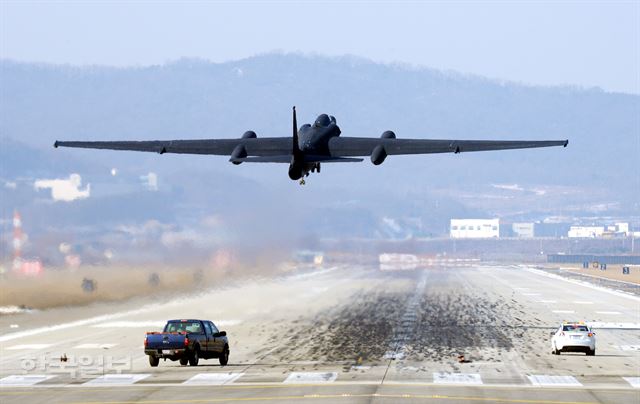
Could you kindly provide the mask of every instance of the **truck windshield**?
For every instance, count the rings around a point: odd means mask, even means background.
[[[202,333],[202,327],[200,322],[185,322],[179,321],[181,322],[171,322],[167,323],[164,332],[182,332],[198,334],[196,333]]]

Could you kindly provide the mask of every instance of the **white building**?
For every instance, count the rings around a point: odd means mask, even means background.
[[[619,223],[615,223],[616,231],[616,233],[622,233],[626,236],[629,236],[631,232],[630,231],[629,227],[629,223],[621,222],[617,222]]]
[[[521,238],[533,238],[535,234],[534,229],[534,223],[512,223],[512,230],[515,236]]]
[[[450,224],[450,238],[499,238],[499,219],[451,219]]]
[[[602,237],[605,230],[605,226],[571,226],[567,236],[570,238],[593,238]]]

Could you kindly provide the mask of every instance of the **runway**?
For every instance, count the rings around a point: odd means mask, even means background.
[[[640,403],[640,297],[523,266],[480,265],[473,267],[394,272],[365,267],[341,266],[275,279],[257,279],[167,301],[136,300],[114,304],[0,316],[0,395],[2,403],[129,403],[187,403],[253,401],[391,402]],[[159,368],[150,368],[142,346],[145,331],[158,331],[168,318],[209,318],[228,332],[231,347],[230,364],[222,368],[216,360],[201,361],[198,367],[182,367],[176,362],[161,362]],[[597,355],[591,358],[581,354],[551,355],[549,333],[563,320],[584,320],[596,325]],[[457,356],[464,355],[465,363],[458,363]],[[64,354],[68,362],[59,361]]]

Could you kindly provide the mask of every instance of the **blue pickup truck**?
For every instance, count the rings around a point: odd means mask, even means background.
[[[229,357],[229,345],[225,330],[220,332],[213,322],[206,320],[184,319],[182,320],[169,320],[165,326],[163,332],[148,332],[145,337],[144,344],[144,351],[149,357],[149,362],[152,367],[157,367],[161,359],[179,360],[181,365],[197,366],[199,359],[205,359],[218,358],[221,366],[227,365]]]

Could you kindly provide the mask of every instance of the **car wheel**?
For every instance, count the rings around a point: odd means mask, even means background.
[[[587,356],[595,356],[596,351],[595,349],[591,350],[589,349],[586,353]]]
[[[186,366],[188,363],[188,357],[184,356],[180,358],[179,361],[182,366]]]
[[[228,346],[225,346],[223,351],[220,355],[219,358],[219,362],[221,366],[223,366],[227,365],[229,357],[229,350]]]
[[[196,348],[192,354],[189,358],[189,362],[190,366],[197,366],[199,361],[199,348],[196,347]]]
[[[159,358],[153,355],[149,355],[149,363],[151,367],[157,367],[159,364]]]

